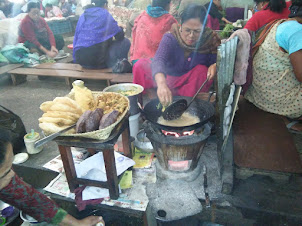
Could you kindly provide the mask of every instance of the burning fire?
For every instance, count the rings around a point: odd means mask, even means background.
[[[178,138],[184,136],[190,136],[194,134],[195,130],[189,131],[187,131],[180,133],[169,131],[162,130],[162,133],[166,136],[172,136]]]

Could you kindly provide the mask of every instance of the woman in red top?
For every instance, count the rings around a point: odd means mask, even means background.
[[[254,0],[256,7],[257,11],[247,23],[245,27],[244,28],[248,29],[248,30],[256,32],[257,31],[265,25],[272,21],[279,19],[287,19],[290,13],[289,7],[291,6],[291,1],[286,2],[285,0]]]
[[[64,45],[64,38],[60,35],[55,35],[55,37],[44,19],[40,15],[40,4],[35,2],[30,2],[27,7],[28,11],[28,15],[22,20],[19,31],[19,40],[18,38],[19,43],[24,43],[25,47],[29,48],[33,52],[41,52],[46,54],[50,57],[54,57],[58,54],[58,50],[62,49]]]
[[[35,219],[40,222],[47,222],[53,225],[68,226],[92,226],[100,222],[104,225],[105,224],[101,216],[90,216],[83,219],[79,220],[70,215],[64,210],[58,206],[55,202],[36,190],[30,185],[26,183],[16,175],[12,168],[12,163],[14,159],[12,144],[7,140],[10,140],[10,134],[6,131],[1,131],[0,138],[0,200],[9,204],[21,210]]]

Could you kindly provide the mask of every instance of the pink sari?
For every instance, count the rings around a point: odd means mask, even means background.
[[[166,78],[168,87],[171,89],[173,96],[184,96],[193,97],[200,87],[203,84],[207,77],[208,68],[203,65],[198,65],[187,73],[181,76],[173,76],[167,75]],[[151,65],[151,59],[141,59],[135,64],[133,68],[133,72],[134,76],[133,83],[138,84],[142,86],[146,89],[156,88],[157,86],[152,76]],[[202,92],[208,92],[213,82],[214,81],[208,81],[207,83],[201,91]]]

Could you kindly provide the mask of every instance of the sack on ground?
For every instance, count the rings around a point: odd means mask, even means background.
[[[132,71],[132,66],[127,59],[122,59],[124,60],[118,60],[118,62],[113,66],[112,71],[114,73],[131,73]]]
[[[27,48],[26,47],[25,48],[23,43],[19,43],[15,45],[8,45],[4,47],[1,51],[1,53],[9,62],[14,64],[18,63],[22,63],[28,65],[34,65],[39,63],[39,56],[35,54],[31,54]]]

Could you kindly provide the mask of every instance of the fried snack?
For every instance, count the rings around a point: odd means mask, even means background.
[[[81,116],[77,122],[76,128],[76,132],[79,133],[84,133],[86,128],[85,123],[86,125],[86,121],[92,112],[91,110],[87,110],[87,112],[86,110],[82,116]]]
[[[40,105],[40,109],[44,112],[45,112],[49,111],[52,106],[54,103],[51,101],[47,101],[45,102]]]
[[[116,122],[117,119],[120,113],[117,111],[115,110],[111,112],[104,115],[101,120],[100,123],[99,129],[103,129],[111,125],[115,122]]]
[[[100,123],[101,117],[99,116],[101,116],[97,110],[96,110],[92,112],[89,116],[85,123],[85,126],[86,132],[91,132],[97,130],[98,130]]]
[[[39,117],[39,122],[42,123],[52,123],[56,124],[61,127],[64,126],[70,126],[75,123],[75,121],[68,119],[64,118],[60,118],[46,117],[41,117],[40,119]]]
[[[79,114],[74,113],[70,112],[51,111],[48,111],[41,116],[43,117],[47,117],[58,118],[62,118],[70,120],[73,120],[74,123],[77,122],[81,115]]]
[[[52,134],[60,131],[70,126],[59,126],[53,123],[40,123],[39,126],[44,132],[44,133],[48,134]],[[74,128],[70,130],[69,129],[66,133],[65,131],[65,134],[71,134],[75,133],[75,129]]]
[[[107,93],[109,94],[104,94],[98,97],[98,108],[102,108],[104,110],[104,114],[110,113],[111,112],[115,110],[121,113],[123,113],[128,106],[128,101],[123,96],[117,95],[113,93]]]
[[[74,112],[75,110],[75,109],[67,105],[59,103],[55,103],[51,106],[50,110],[53,111],[68,112]]]
[[[52,101],[55,103],[60,103],[68,106],[75,109],[75,111],[74,112],[81,115],[83,113],[80,107],[77,103],[77,102],[68,97],[57,97]]]
[[[79,105],[83,112],[84,112],[87,110],[94,110],[96,107],[96,101],[93,96],[91,90],[90,90],[86,87],[82,88],[77,86],[74,86],[74,95],[76,103]]]

